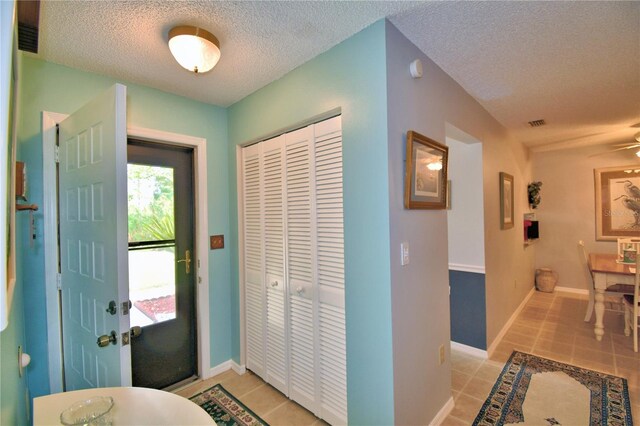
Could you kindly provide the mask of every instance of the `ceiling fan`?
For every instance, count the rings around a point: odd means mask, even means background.
[[[634,135],[635,142],[624,143],[618,144],[613,144],[614,149],[607,151],[591,155],[588,157],[592,157],[607,154],[614,152],[632,149],[640,148],[640,136],[640,132]],[[637,156],[640,157],[640,149],[636,153]]]

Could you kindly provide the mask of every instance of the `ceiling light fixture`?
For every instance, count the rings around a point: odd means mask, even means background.
[[[178,26],[170,29],[168,44],[171,52],[178,63],[186,69],[195,73],[204,73],[210,71],[218,62],[221,54],[218,39],[211,33],[201,28],[190,26]]]

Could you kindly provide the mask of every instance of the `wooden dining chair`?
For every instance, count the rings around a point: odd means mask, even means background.
[[[640,252],[636,257],[636,268],[634,286],[634,291],[633,295],[624,295],[623,300],[625,311],[625,335],[628,336],[632,333],[633,337],[634,352],[638,352],[638,323],[640,315]]]
[[[594,279],[589,262],[589,258],[583,241],[581,239],[578,243],[578,247],[579,255],[588,284],[589,298],[584,321],[587,322],[591,319],[593,312],[595,300],[595,294]],[[626,284],[617,284],[608,287],[605,291],[605,309],[621,313],[625,312],[622,302],[622,297],[626,294],[633,294],[633,286]]]

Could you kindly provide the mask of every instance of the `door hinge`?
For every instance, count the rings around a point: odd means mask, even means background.
[[[56,286],[57,290],[61,290],[61,284],[62,278],[61,273],[57,273],[56,276]]]
[[[60,163],[60,159],[59,150],[60,152],[59,146],[56,145],[54,148],[54,155],[55,163]]]

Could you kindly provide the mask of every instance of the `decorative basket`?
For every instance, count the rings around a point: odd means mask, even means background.
[[[554,291],[558,278],[558,274],[550,269],[548,268],[541,268],[536,271],[535,278],[537,290],[550,293]]]

